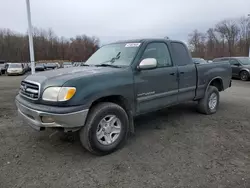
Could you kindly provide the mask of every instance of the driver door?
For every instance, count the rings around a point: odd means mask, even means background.
[[[140,59],[142,60],[148,58],[155,58],[157,61],[157,67],[153,69],[145,70],[138,70],[135,74],[135,91],[137,107],[137,114],[145,113],[148,112],[163,108],[172,104],[177,103],[178,97],[177,93],[178,93],[177,67],[173,66],[171,57],[168,48],[167,44],[163,42],[154,42],[148,44],[144,51],[143,55]]]

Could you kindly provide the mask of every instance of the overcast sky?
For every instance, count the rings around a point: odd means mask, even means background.
[[[31,5],[32,21],[33,26],[44,28],[52,28],[55,33],[60,36],[71,37],[80,34],[94,35],[100,38],[101,42],[105,43],[123,39],[150,37],[161,37],[168,36],[173,39],[187,40],[188,33],[195,29],[204,30],[212,26],[217,22],[223,19],[244,16],[250,13],[250,0],[30,0]],[[0,0],[0,28],[9,28],[15,31],[22,32],[26,32],[27,26],[26,5],[25,0]]]

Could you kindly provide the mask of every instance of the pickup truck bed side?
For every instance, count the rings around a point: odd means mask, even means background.
[[[209,85],[214,81],[215,86],[217,87],[219,91],[222,91],[230,87],[231,81],[231,75],[229,63],[223,62],[217,66],[213,63],[204,64],[196,65],[197,69],[197,89],[195,99],[196,100],[204,97],[206,91]]]

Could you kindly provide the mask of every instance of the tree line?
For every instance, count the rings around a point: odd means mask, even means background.
[[[250,43],[250,17],[240,17],[242,18],[229,19],[223,20],[219,22],[205,32],[202,32],[196,29],[188,35],[188,44],[193,57],[200,57],[206,59],[212,59],[217,57],[230,56],[248,56]],[[72,38],[58,37],[51,28],[46,30],[42,29],[34,28],[33,33],[34,46],[35,60],[59,60],[82,61],[87,60],[99,47],[99,39],[96,37],[92,37],[85,35],[78,35]],[[28,62],[30,58],[29,57],[28,35],[15,32],[8,29],[0,29],[0,60],[4,60],[12,62]]]
[[[188,41],[189,47],[194,58],[195,57],[200,57],[206,59],[212,59],[217,57],[230,56],[248,56],[250,43],[250,17],[240,17],[242,18],[229,19],[223,20],[219,22],[213,27],[209,28],[206,32],[201,32],[197,29],[190,33],[188,37]]]
[[[34,52],[36,61],[41,60],[59,60],[80,61],[84,61],[88,59],[99,47],[99,39],[96,37],[90,37],[86,35],[78,35],[72,38],[59,37],[54,33],[52,29],[45,30],[43,29],[34,28],[33,30]],[[9,29],[0,29],[0,60],[5,60],[11,62],[27,62],[30,60],[29,53],[29,49],[28,34],[22,34],[12,31]]]

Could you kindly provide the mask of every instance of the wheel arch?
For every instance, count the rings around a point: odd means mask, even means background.
[[[211,86],[215,86],[218,90],[219,92],[224,90],[224,88],[223,81],[221,77],[216,77],[211,80],[210,81],[207,86],[206,89],[206,93],[207,91],[210,85]]]
[[[89,110],[91,111],[92,108],[96,105],[102,102],[111,102],[116,104],[120,106],[124,109],[128,116],[129,120],[129,126],[130,132],[134,133],[134,123],[133,119],[134,109],[133,104],[132,106],[130,101],[123,96],[121,95],[110,95],[108,96],[104,96],[97,99],[92,102],[90,107]]]
[[[132,110],[132,108],[127,99],[121,95],[111,95],[107,96],[104,96],[99,98],[95,100],[91,103],[90,109],[97,104],[101,102],[112,102],[119,105],[125,109],[123,110]]]
[[[242,71],[244,71],[248,72],[250,75],[250,71],[246,68],[242,68],[239,72],[239,77]]]

